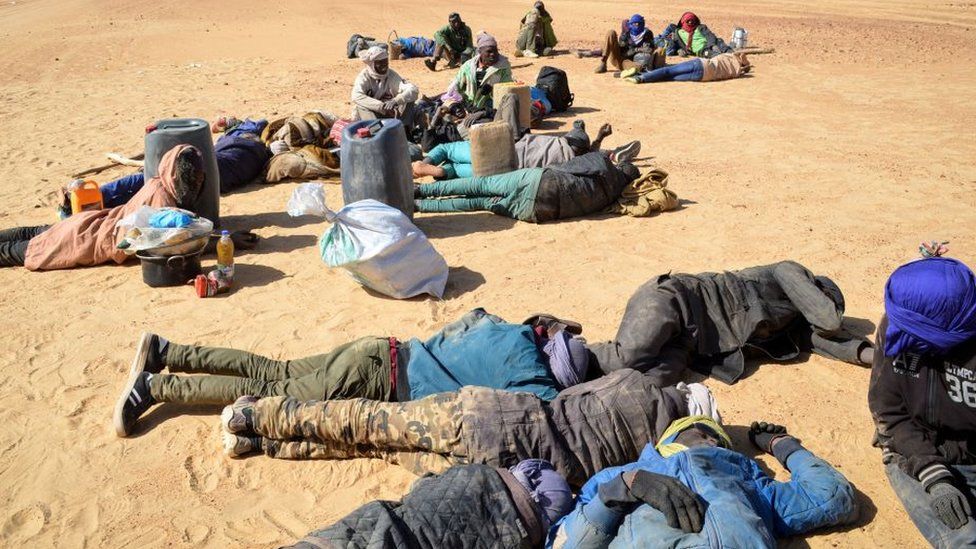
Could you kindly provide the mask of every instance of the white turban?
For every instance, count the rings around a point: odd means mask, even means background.
[[[378,73],[374,67],[375,62],[381,60],[388,59],[388,52],[386,48],[379,46],[373,46],[365,50],[360,51],[358,55],[367,67],[367,71],[370,76],[375,79],[383,79],[387,75]]]
[[[688,416],[698,415],[702,415],[710,417],[721,424],[721,416],[719,412],[717,403],[711,392],[705,385],[698,383],[685,384],[684,382],[679,382],[675,387],[687,397]]]

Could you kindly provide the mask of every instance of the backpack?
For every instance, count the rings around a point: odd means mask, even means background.
[[[543,66],[540,70],[536,83],[536,87],[545,91],[547,98],[551,104],[553,112],[562,112],[567,110],[572,106],[574,99],[574,95],[570,91],[566,72],[560,69],[547,66]]]

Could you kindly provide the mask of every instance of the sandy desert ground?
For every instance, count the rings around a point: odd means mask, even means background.
[[[642,11],[656,31],[690,7],[726,38],[735,24],[749,28],[752,44],[776,48],[776,54],[754,57],[754,76],[724,83],[630,86],[592,71],[593,61],[568,56],[514,61],[516,77],[531,81],[544,63],[568,69],[576,101],[574,112],[546,121],[544,131],[565,130],[576,115],[595,127],[609,120],[616,131],[609,144],[642,139],[644,163],[670,170],[672,187],[684,201],[682,209],[649,219],[595,218],[538,226],[484,214],[419,216],[417,221],[453,269],[445,299],[388,300],[368,294],[343,273],[328,271],[315,246],[327,223],[288,217],[283,208],[296,184],[254,185],[221,200],[225,226],[252,229],[264,239],[258,249],[238,257],[238,290],[224,299],[198,300],[188,288],[152,289],[142,283],[138,265],[43,273],[4,268],[0,281],[0,545],[41,547],[273,546],[294,540],[374,498],[399,498],[414,477],[379,461],[293,463],[260,457],[233,462],[221,454],[217,408],[157,407],[134,438],[118,439],[111,428],[111,412],[140,331],[153,330],[177,342],[231,346],[285,358],[317,353],[364,334],[427,335],[477,305],[514,321],[541,309],[580,320],[590,340],[612,338],[629,294],[642,282],[659,273],[732,269],[792,258],[836,279],[845,291],[853,328],[874,335],[886,275],[913,255],[920,239],[950,239],[954,257],[976,263],[976,181],[973,86],[976,82],[976,4],[957,0],[701,0],[693,4],[548,0],[562,47],[595,46],[619,18]],[[103,163],[105,152],[141,152],[144,126],[161,117],[271,117],[320,109],[346,114],[350,82],[361,66],[342,54],[350,33],[430,35],[456,7],[472,27],[495,33],[509,51],[527,1],[319,2],[309,0],[216,2],[125,0],[3,0],[0,17],[0,227],[52,223],[51,194],[77,170]],[[742,426],[757,418],[781,422],[848,476],[858,489],[863,516],[856,525],[785,542],[790,547],[920,546],[924,544],[884,478],[866,402],[869,370],[812,357],[790,365],[762,365],[733,387],[710,381],[737,442],[748,446]],[[393,68],[431,93],[446,86],[452,72],[430,73],[416,60],[393,63]],[[338,185],[331,185],[329,205],[342,205]],[[781,479],[785,474],[770,457],[760,457]],[[128,171],[116,168],[97,178],[104,181]]]

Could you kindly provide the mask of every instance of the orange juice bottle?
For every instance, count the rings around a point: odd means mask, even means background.
[[[217,244],[217,257],[218,263],[217,268],[226,279],[232,280],[234,275],[234,244],[230,237],[230,232],[224,229],[221,233],[221,237]]]

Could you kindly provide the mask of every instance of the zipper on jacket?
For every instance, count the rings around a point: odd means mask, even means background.
[[[936,422],[935,405],[936,378],[937,374],[935,367],[929,366],[928,385],[926,407],[926,422],[931,428],[936,429],[938,426]]]

